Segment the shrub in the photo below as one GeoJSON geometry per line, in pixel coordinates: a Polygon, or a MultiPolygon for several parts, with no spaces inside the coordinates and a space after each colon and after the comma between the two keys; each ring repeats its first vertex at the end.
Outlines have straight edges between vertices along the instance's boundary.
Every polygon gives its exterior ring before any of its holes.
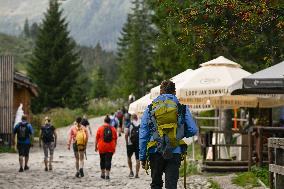
{"type": "Polygon", "coordinates": [[[269,186],[269,170],[268,166],[260,167],[258,167],[254,166],[253,168],[252,166],[251,172],[258,178],[267,186],[269,186]]]}

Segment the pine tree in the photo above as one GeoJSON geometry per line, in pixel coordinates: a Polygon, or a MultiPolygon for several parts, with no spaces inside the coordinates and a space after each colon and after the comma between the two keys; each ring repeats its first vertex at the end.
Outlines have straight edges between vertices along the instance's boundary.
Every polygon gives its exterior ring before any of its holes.
{"type": "Polygon", "coordinates": [[[33,57],[29,64],[28,71],[29,75],[39,88],[39,97],[35,100],[33,104],[36,111],[40,111],[44,108],[63,107],[70,105],[70,98],[74,98],[73,90],[72,90],[77,83],[77,79],[79,74],[79,67],[81,62],[79,61],[77,52],[75,54],[75,42],[69,37],[68,24],[62,16],[63,12],[58,3],[57,0],[50,0],[49,7],[40,26],[37,37],[34,51],[33,52],[33,57]]]}
{"type": "Polygon", "coordinates": [[[105,72],[103,70],[100,66],[97,66],[97,67],[93,72],[91,77],[92,81],[91,87],[92,85],[91,92],[91,98],[102,98],[107,96],[108,90],[107,90],[108,88],[106,84],[105,76],[105,72]]]}
{"type": "Polygon", "coordinates": [[[141,96],[145,94],[152,86],[147,84],[152,83],[153,74],[154,70],[152,64],[153,47],[152,43],[153,31],[149,15],[149,11],[143,0],[135,0],[133,3],[134,7],[131,14],[128,15],[128,19],[123,28],[121,33],[121,37],[118,42],[118,59],[120,70],[119,68],[120,75],[115,93],[116,93],[125,97],[132,93],[136,96],[141,96]]]}
{"type": "Polygon", "coordinates": [[[24,30],[24,36],[26,37],[30,37],[30,29],[28,19],[25,19],[24,30]]]}

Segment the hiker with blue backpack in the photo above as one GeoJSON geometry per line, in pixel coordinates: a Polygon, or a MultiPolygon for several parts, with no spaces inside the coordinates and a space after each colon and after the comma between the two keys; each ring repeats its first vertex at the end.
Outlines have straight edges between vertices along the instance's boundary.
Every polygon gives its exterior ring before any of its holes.
{"type": "Polygon", "coordinates": [[[27,120],[27,116],[25,115],[23,115],[20,122],[14,127],[13,132],[13,138],[12,140],[14,146],[15,142],[15,135],[17,135],[17,148],[19,155],[19,161],[20,167],[19,172],[23,172],[24,171],[29,170],[28,164],[29,158],[29,154],[30,148],[32,145],[33,130],[32,126],[27,120]],[[23,164],[24,162],[24,166],[23,168],[23,164]]]}
{"type": "Polygon", "coordinates": [[[109,116],[107,115],[104,119],[104,124],[98,128],[96,135],[95,145],[95,149],[96,153],[98,150],[100,157],[100,158],[101,178],[104,179],[109,180],[110,178],[110,174],[112,157],[115,152],[117,141],[117,134],[116,130],[113,126],[109,125],[111,124],[111,120],[109,116]]]}
{"type": "Polygon", "coordinates": [[[140,122],[136,114],[134,114],[133,113],[131,122],[125,127],[125,136],[126,146],[127,150],[128,164],[130,171],[129,177],[134,177],[134,174],[132,166],[132,159],[133,154],[135,155],[136,163],[136,167],[135,178],[139,178],[140,161],[139,160],[139,134],[140,122]]]}
{"type": "Polygon", "coordinates": [[[160,86],[160,94],[145,110],[142,118],[139,133],[139,158],[142,164],[142,167],[147,171],[150,166],[152,182],[150,183],[151,189],[163,189],[163,182],[162,177],[165,172],[165,189],[177,189],[177,184],[179,176],[179,169],[182,159],[186,158],[187,145],[182,139],[185,137],[191,137],[197,134],[198,130],[189,110],[187,106],[180,104],[175,94],[175,84],[171,81],[163,81],[160,86]]]}
{"type": "Polygon", "coordinates": [[[55,127],[52,125],[51,124],[51,120],[49,117],[45,117],[44,124],[41,128],[39,136],[39,147],[43,146],[44,155],[45,171],[51,171],[52,169],[52,165],[54,150],[56,147],[57,139],[57,135],[55,127]],[[49,161],[48,158],[48,153],[49,155],[49,161]],[[49,169],[48,166],[48,162],[49,164],[49,169]]]}

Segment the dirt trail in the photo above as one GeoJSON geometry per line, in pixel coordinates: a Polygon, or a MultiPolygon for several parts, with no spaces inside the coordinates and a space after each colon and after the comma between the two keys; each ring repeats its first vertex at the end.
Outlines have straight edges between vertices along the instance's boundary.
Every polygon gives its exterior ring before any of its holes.
{"type": "MultiPolygon", "coordinates": [[[[0,189],[54,189],[74,189],[88,188],[101,189],[148,189],[151,181],[150,175],[146,175],[145,171],[141,169],[139,179],[132,178],[128,178],[129,171],[127,164],[126,150],[124,136],[118,138],[117,151],[113,157],[111,175],[110,181],[102,180],[100,177],[99,154],[94,151],[94,141],[96,130],[103,122],[103,118],[90,119],[90,122],[93,134],[90,138],[87,150],[87,160],[84,167],[85,177],[81,178],[75,178],[75,163],[72,150],[68,151],[66,146],[67,136],[70,127],[58,129],[58,145],[55,151],[54,158],[54,170],[50,172],[44,172],[43,151],[37,145],[31,149],[29,167],[30,165],[30,170],[23,173],[18,173],[19,166],[18,163],[18,154],[0,154],[0,189]]],[[[208,186],[208,177],[197,175],[187,177],[187,188],[192,189],[205,189],[210,188],[210,183],[208,186]]],[[[222,187],[228,189],[239,188],[230,183],[230,178],[214,177],[213,179],[219,182],[222,187]]],[[[181,177],[179,184],[178,189],[183,189],[183,181],[181,177]]],[[[187,142],[191,142],[190,138],[187,142]]]]}
{"type": "Polygon", "coordinates": [[[67,134],[69,127],[58,129],[59,141],[58,147],[56,148],[54,156],[54,170],[51,172],[44,172],[43,151],[36,146],[31,149],[30,160],[29,164],[30,170],[23,173],[18,173],[19,166],[18,165],[18,154],[0,154],[0,188],[10,189],[25,188],[29,189],[52,188],[81,188],[124,189],[144,189],[149,188],[151,177],[146,175],[145,171],[141,169],[140,175],[140,179],[128,178],[129,170],[127,166],[127,161],[124,137],[125,136],[119,137],[118,142],[117,151],[113,158],[113,164],[110,177],[111,177],[110,181],[102,180],[100,177],[99,154],[94,152],[94,133],[96,133],[96,129],[102,124],[103,120],[101,117],[90,120],[93,133],[89,141],[87,152],[87,160],[84,167],[85,177],[81,178],[75,178],[75,165],[72,150],[68,151],[66,147],[67,134]]]}

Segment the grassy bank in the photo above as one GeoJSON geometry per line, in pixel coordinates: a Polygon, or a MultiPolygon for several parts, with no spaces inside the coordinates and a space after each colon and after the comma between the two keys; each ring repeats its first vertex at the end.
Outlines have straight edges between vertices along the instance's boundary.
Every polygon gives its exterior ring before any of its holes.
{"type": "Polygon", "coordinates": [[[16,153],[16,150],[13,148],[12,148],[5,146],[0,146],[0,153],[16,153]]]}
{"type": "Polygon", "coordinates": [[[259,179],[267,186],[269,186],[269,174],[268,167],[260,167],[262,168],[256,167],[252,167],[252,169],[250,172],[246,172],[237,174],[237,176],[232,179],[232,183],[237,184],[235,185],[241,186],[247,188],[251,188],[256,187],[261,185],[258,183],[258,179],[259,179]]]}
{"type": "Polygon", "coordinates": [[[88,118],[106,115],[116,111],[123,106],[124,102],[120,100],[112,101],[108,99],[96,99],[91,101],[86,109],[76,109],[72,110],[67,108],[56,108],[40,114],[36,114],[32,116],[32,120],[31,122],[35,131],[35,136],[38,136],[39,130],[41,126],[43,123],[44,117],[49,116],[51,119],[52,125],[57,128],[64,127],[69,125],[73,123],[76,118],[76,117],[85,115],[86,114],[88,118]]]}
{"type": "MultiPolygon", "coordinates": [[[[187,153],[187,157],[186,174],[189,175],[200,174],[200,171],[198,167],[198,160],[202,160],[201,151],[200,145],[196,142],[194,144],[194,147],[195,161],[193,161],[193,148],[192,144],[188,146],[187,153]]],[[[182,164],[180,168],[180,176],[182,177],[184,174],[184,162],[182,162],[182,164]]]]}

